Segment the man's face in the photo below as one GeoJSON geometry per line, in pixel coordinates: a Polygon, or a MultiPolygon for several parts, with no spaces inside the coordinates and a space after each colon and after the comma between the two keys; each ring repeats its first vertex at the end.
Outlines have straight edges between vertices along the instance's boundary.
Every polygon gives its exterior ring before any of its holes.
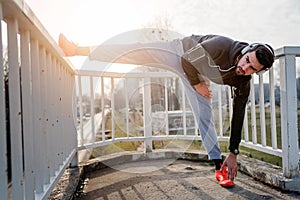
{"type": "Polygon", "coordinates": [[[256,51],[251,51],[253,52],[249,52],[242,56],[242,57],[238,62],[236,70],[237,75],[242,75],[247,76],[260,71],[263,67],[263,65],[259,63],[256,57],[255,52],[256,51]]]}

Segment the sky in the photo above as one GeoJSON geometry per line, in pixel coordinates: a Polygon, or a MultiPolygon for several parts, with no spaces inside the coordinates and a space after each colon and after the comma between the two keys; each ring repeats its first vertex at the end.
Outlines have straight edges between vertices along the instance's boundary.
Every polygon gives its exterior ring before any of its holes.
{"type": "Polygon", "coordinates": [[[170,21],[171,29],[184,35],[197,34],[205,34],[209,33],[220,34],[235,38],[240,40],[251,41],[260,40],[270,42],[276,47],[283,45],[292,45],[300,42],[299,38],[300,32],[300,4],[298,0],[231,0],[153,0],[107,0],[103,1],[97,0],[25,0],[52,36],[56,39],[61,31],[75,42],[91,45],[99,44],[103,41],[123,32],[142,28],[154,23],[159,19],[166,18],[170,21]]]}
{"type": "Polygon", "coordinates": [[[275,49],[287,45],[300,45],[300,4],[298,0],[199,0],[103,0],[25,0],[30,7],[53,38],[57,41],[59,33],[63,33],[71,40],[80,45],[97,45],[115,36],[131,30],[140,29],[159,24],[159,21],[167,20],[169,29],[182,35],[201,34],[218,34],[230,37],[234,39],[251,43],[254,42],[264,42],[272,45],[275,49]]]}

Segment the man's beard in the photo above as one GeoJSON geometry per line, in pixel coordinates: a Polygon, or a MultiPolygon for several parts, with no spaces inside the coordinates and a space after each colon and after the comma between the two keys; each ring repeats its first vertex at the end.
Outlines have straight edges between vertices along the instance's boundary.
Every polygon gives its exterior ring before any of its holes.
{"type": "Polygon", "coordinates": [[[237,75],[244,75],[245,73],[245,71],[239,66],[238,65],[235,71],[237,75]]]}

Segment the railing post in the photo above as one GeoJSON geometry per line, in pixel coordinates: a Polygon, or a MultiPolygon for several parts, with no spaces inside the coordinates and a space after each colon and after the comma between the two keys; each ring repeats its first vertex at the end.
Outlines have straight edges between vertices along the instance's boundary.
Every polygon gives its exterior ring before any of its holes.
{"type": "MultiPolygon", "coordinates": [[[[71,141],[72,147],[73,148],[77,148],[78,143],[77,134],[76,124],[77,122],[77,112],[76,97],[75,93],[76,89],[75,78],[75,74],[70,77],[70,88],[69,90],[70,98],[72,102],[72,114],[74,114],[70,117],[72,117],[72,121],[70,123],[70,129],[72,130],[71,133],[73,133],[70,139],[74,141],[72,143],[71,141]]],[[[76,150],[76,153],[70,163],[70,168],[77,168],[79,165],[78,154],[78,150],[76,150]]]]}
{"type": "Polygon", "coordinates": [[[49,170],[47,166],[48,153],[47,150],[48,130],[48,121],[46,120],[48,116],[47,104],[48,98],[47,100],[48,95],[47,86],[47,77],[46,56],[46,50],[44,47],[40,47],[40,57],[39,61],[40,73],[40,85],[41,105],[41,135],[41,141],[40,139],[41,145],[40,152],[42,156],[38,159],[41,165],[41,171],[43,178],[43,184],[47,184],[49,183],[50,175],[49,170]]]}
{"type": "Polygon", "coordinates": [[[265,115],[264,98],[264,90],[263,75],[259,75],[259,98],[260,116],[260,125],[261,131],[260,129],[261,135],[261,145],[265,147],[267,145],[266,140],[266,128],[265,115]]]}
{"type": "Polygon", "coordinates": [[[24,178],[26,199],[34,199],[34,184],[32,184],[34,181],[34,165],[33,167],[34,159],[34,155],[33,132],[33,122],[32,117],[33,119],[32,110],[32,91],[31,84],[32,76],[31,78],[30,48],[30,35],[29,31],[25,30],[21,32],[21,71],[22,79],[21,77],[22,100],[23,126],[23,137],[24,159],[24,178]]]}
{"type": "Polygon", "coordinates": [[[40,78],[39,57],[39,44],[37,40],[32,40],[30,44],[31,56],[31,62],[32,90],[32,102],[33,108],[32,106],[33,122],[33,132],[34,154],[34,162],[35,182],[35,186],[36,194],[42,193],[43,191],[43,187],[41,171],[41,164],[39,160],[41,156],[40,148],[41,144],[40,139],[41,141],[40,134],[42,129],[41,126],[41,111],[40,90],[40,78]]]}
{"type": "Polygon", "coordinates": [[[270,92],[270,101],[271,105],[270,107],[271,123],[272,147],[273,149],[277,149],[277,138],[276,121],[276,117],[275,100],[275,95],[274,78],[274,67],[273,67],[269,70],[269,74],[270,92]]]}
{"type": "Polygon", "coordinates": [[[257,144],[257,135],[256,122],[256,118],[255,101],[255,96],[254,81],[252,77],[251,82],[250,94],[251,104],[251,109],[250,107],[251,111],[250,110],[251,114],[251,119],[252,135],[252,140],[253,144],[257,144]]]}
{"type": "Polygon", "coordinates": [[[78,91],[79,105],[80,119],[79,132],[81,140],[80,141],[80,145],[83,145],[84,144],[83,137],[83,112],[82,101],[83,103],[82,98],[82,86],[81,77],[82,76],[78,75],[78,80],[77,78],[78,86],[78,91]]]}
{"type": "Polygon", "coordinates": [[[95,120],[94,111],[94,92],[93,79],[94,81],[93,76],[91,76],[89,77],[90,85],[90,114],[91,126],[92,138],[92,142],[95,142],[96,135],[95,128],[95,122],[94,118],[95,120]]]}
{"type": "Polygon", "coordinates": [[[280,81],[281,87],[280,93],[281,97],[280,106],[281,104],[281,126],[282,148],[282,156],[283,176],[287,178],[293,178],[299,176],[299,168],[298,164],[299,158],[298,139],[297,116],[297,104],[296,81],[296,70],[295,55],[286,55],[279,58],[280,70],[281,77],[280,81]]]}
{"type": "MultiPolygon", "coordinates": [[[[7,135],[6,128],[6,112],[4,112],[6,110],[5,103],[5,95],[4,74],[4,68],[2,67],[0,69],[0,109],[2,112],[0,112],[0,178],[0,190],[1,198],[6,199],[8,199],[7,181],[8,177],[7,168],[7,154],[6,133],[7,135]]],[[[0,23],[0,66],[4,66],[3,65],[3,59],[2,38],[2,23],[0,23]]],[[[0,20],[2,20],[2,2],[0,2],[0,20]]]]}
{"type": "Polygon", "coordinates": [[[17,37],[18,31],[18,21],[13,18],[8,20],[8,53],[9,75],[9,98],[10,130],[11,145],[12,179],[12,199],[24,199],[24,190],[23,167],[23,160],[22,139],[22,135],[21,118],[22,114],[21,109],[21,103],[20,80],[20,75],[18,59],[19,58],[18,51],[18,41],[17,37]]]}
{"type": "Polygon", "coordinates": [[[151,80],[149,77],[145,77],[144,79],[143,92],[143,105],[144,119],[143,117],[144,123],[144,127],[145,145],[145,152],[152,152],[152,138],[151,140],[152,132],[152,119],[151,115],[152,111],[151,106],[151,80]]]}

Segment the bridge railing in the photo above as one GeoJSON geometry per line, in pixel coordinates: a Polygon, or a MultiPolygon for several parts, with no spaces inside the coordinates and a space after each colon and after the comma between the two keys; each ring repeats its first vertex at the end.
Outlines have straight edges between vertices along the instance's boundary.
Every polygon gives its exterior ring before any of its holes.
{"type": "Polygon", "coordinates": [[[253,149],[263,152],[281,157],[282,159],[283,176],[287,178],[294,178],[299,176],[299,134],[298,125],[299,113],[298,109],[299,89],[299,77],[297,77],[297,59],[300,55],[300,47],[283,47],[275,51],[276,59],[274,65],[269,71],[269,72],[259,76],[256,82],[254,78],[252,80],[250,98],[250,105],[246,111],[246,116],[244,122],[244,126],[243,139],[241,145],[253,149]]]}
{"type": "MultiPolygon", "coordinates": [[[[190,124],[191,115],[191,111],[180,80],[175,74],[168,72],[114,73],[112,72],[84,71],[77,71],[79,91],[78,95],[80,100],[79,107],[79,122],[83,121],[84,112],[82,101],[82,85],[87,85],[82,83],[82,78],[87,77],[89,84],[95,83],[94,79],[98,79],[97,90],[102,99],[99,105],[100,111],[104,111],[108,106],[110,109],[110,126],[105,120],[105,112],[102,112],[102,125],[97,127],[92,123],[93,135],[97,138],[93,142],[79,143],[79,150],[86,149],[90,149],[119,142],[129,141],[140,141],[144,142],[144,152],[152,151],[153,141],[164,140],[201,140],[194,118],[190,124]],[[170,110],[168,98],[170,98],[169,89],[173,90],[176,95],[180,105],[177,109],[177,122],[180,121],[181,125],[176,134],[172,134],[173,121],[170,120],[170,115],[174,115],[174,110],[170,110]],[[141,116],[140,129],[139,133],[133,134],[138,131],[129,128],[135,126],[130,116],[133,115],[132,110],[141,110],[141,116]],[[140,100],[136,99],[137,108],[130,102],[130,98],[134,99],[131,91],[140,91],[140,100]],[[159,104],[161,108],[158,113],[153,107],[157,107],[157,102],[153,99],[156,93],[160,93],[160,98],[165,99],[159,104]],[[161,78],[159,83],[163,92],[153,91],[153,84],[158,85],[153,79],[161,78]],[[157,124],[163,127],[162,134],[157,134],[155,128],[157,124]],[[116,78],[121,84],[122,92],[116,93],[118,89],[115,82],[116,78]],[[116,127],[123,130],[125,134],[116,136],[115,131],[116,127]],[[168,83],[175,78],[177,82],[177,86],[173,86],[168,83]],[[120,119],[115,119],[122,114],[124,122],[120,123],[120,119]],[[111,101],[107,104],[105,103],[104,96],[111,101]],[[130,84],[129,79],[136,79],[136,82],[130,84]],[[107,137],[108,132],[107,129],[110,129],[111,135],[107,137]],[[120,98],[123,103],[120,109],[120,98]],[[118,96],[119,102],[115,101],[118,96]],[[193,131],[189,130],[192,126],[193,131]]],[[[300,47],[284,47],[276,51],[276,61],[273,67],[266,73],[262,75],[253,75],[249,100],[245,116],[243,132],[243,139],[240,145],[276,156],[282,157],[283,175],[287,178],[294,178],[299,176],[299,157],[298,120],[296,72],[296,57],[299,56],[300,47]]],[[[218,137],[220,141],[229,141],[228,128],[230,124],[229,120],[232,113],[232,107],[231,90],[226,86],[215,86],[215,91],[213,102],[213,106],[215,113],[216,128],[218,133],[218,137]]],[[[89,85],[89,99],[85,104],[87,103],[90,111],[88,115],[93,122],[95,113],[94,112],[95,91],[93,86],[89,85]]],[[[79,134],[83,137],[83,123],[79,123],[79,134]]]]}
{"type": "MultiPolygon", "coordinates": [[[[140,141],[144,143],[144,152],[152,151],[153,141],[164,140],[201,140],[197,126],[194,122],[184,90],[178,77],[173,74],[165,72],[133,73],[116,73],[88,71],[75,71],[70,63],[64,59],[60,50],[25,2],[20,0],[1,0],[0,5],[0,49],[1,55],[7,53],[7,57],[0,56],[0,61],[4,66],[0,71],[0,189],[1,199],[46,199],[67,167],[71,165],[77,166],[77,152],[83,150],[125,141],[140,141]],[[83,84],[80,80],[87,76],[91,95],[89,106],[84,105],[82,92],[83,84]],[[95,139],[87,142],[83,140],[79,142],[78,138],[84,139],[84,120],[91,119],[91,130],[95,139]],[[152,123],[154,119],[164,119],[158,135],[156,127],[152,123]],[[96,100],[94,90],[100,90],[101,106],[96,109],[96,100]],[[108,123],[98,125],[96,118],[100,115],[102,120],[109,117],[108,123]],[[159,91],[160,95],[156,103],[152,102],[154,91],[159,91]],[[180,120],[172,120],[171,115],[180,110],[180,120]],[[152,84],[154,79],[161,79],[158,83],[160,89],[155,90],[152,84]],[[99,78],[101,83],[99,88],[93,86],[95,78],[99,78]],[[136,90],[130,90],[129,84],[133,80],[136,85],[136,90]],[[173,102],[174,98],[169,94],[175,94],[178,100],[178,106],[173,102]],[[78,86],[75,91],[75,78],[78,79],[78,86]],[[78,99],[80,103],[78,109],[74,106],[78,99]],[[175,124],[180,131],[174,134],[175,124]],[[90,109],[88,115],[84,116],[86,109],[90,109]],[[116,89],[120,89],[120,94],[115,94],[116,89]],[[121,128],[122,134],[116,131],[121,128]]],[[[276,50],[277,64],[265,75],[260,75],[258,81],[259,91],[256,95],[256,82],[253,80],[249,106],[245,120],[242,145],[251,148],[282,157],[283,173],[284,177],[293,179],[299,177],[299,149],[296,63],[296,59],[300,54],[300,47],[284,47],[276,50]],[[264,79],[268,80],[269,92],[267,96],[264,85],[264,79]],[[268,111],[263,99],[269,96],[268,111]],[[277,103],[277,88],[279,88],[280,104],[277,103]],[[280,81],[276,82],[277,75],[280,81]],[[272,138],[270,143],[267,138],[272,138]],[[271,129],[270,134],[267,127],[271,129]]],[[[230,94],[230,90],[219,87],[215,96],[217,100],[213,103],[216,110],[216,125],[220,140],[228,141],[228,135],[224,134],[227,129],[228,113],[232,114],[230,94]],[[228,99],[224,105],[224,97],[228,99]]]]}
{"type": "Polygon", "coordinates": [[[77,145],[76,130],[73,113],[73,93],[75,72],[70,64],[62,57],[62,53],[48,33],[24,1],[10,0],[1,0],[0,5],[0,63],[4,65],[0,70],[0,177],[0,189],[1,199],[46,199],[71,161],[76,165],[77,145]]]}

